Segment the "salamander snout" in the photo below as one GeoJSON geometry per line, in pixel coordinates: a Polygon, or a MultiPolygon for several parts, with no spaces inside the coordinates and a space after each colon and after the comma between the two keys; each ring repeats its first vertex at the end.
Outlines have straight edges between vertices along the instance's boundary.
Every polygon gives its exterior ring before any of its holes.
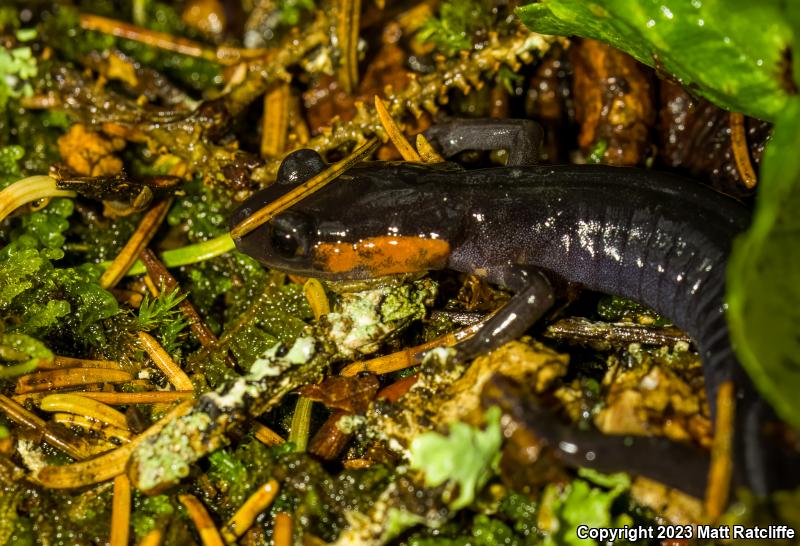
{"type": "Polygon", "coordinates": [[[315,226],[313,219],[302,213],[289,210],[278,215],[267,223],[241,238],[236,240],[236,244],[239,250],[257,259],[268,267],[292,271],[305,270],[310,266],[315,226]]]}

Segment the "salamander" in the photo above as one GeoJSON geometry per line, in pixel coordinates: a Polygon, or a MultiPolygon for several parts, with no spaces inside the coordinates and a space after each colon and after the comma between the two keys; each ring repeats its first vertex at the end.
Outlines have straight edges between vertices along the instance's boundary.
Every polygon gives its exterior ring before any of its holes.
{"type": "MultiPolygon", "coordinates": [[[[702,359],[706,388],[713,415],[718,385],[729,380],[735,383],[734,481],[761,495],[785,485],[798,459],[768,445],[764,425],[774,417],[768,405],[761,399],[734,354],[725,317],[725,270],[733,239],[748,227],[751,215],[744,205],[699,183],[672,174],[650,170],[594,165],[536,165],[541,128],[528,120],[455,121],[431,128],[425,135],[447,157],[468,149],[508,150],[507,166],[467,170],[452,163],[366,162],[353,167],[335,181],[235,242],[239,249],[272,268],[300,275],[329,279],[357,279],[446,268],[480,276],[513,292],[513,298],[474,335],[455,347],[459,359],[470,359],[521,335],[554,305],[558,284],[565,281],[639,301],[667,317],[694,338],[702,359]]],[[[688,458],[685,447],[662,441],[640,442],[633,456],[622,438],[609,436],[592,440],[590,448],[580,449],[585,465],[650,474],[674,486],[702,494],[707,457],[688,458]]],[[[283,160],[276,183],[251,197],[232,215],[232,225],[326,168],[324,160],[313,150],[298,150],[283,160]]],[[[579,449],[553,434],[554,449],[579,449]]],[[[563,454],[575,460],[574,451],[563,454]]]]}

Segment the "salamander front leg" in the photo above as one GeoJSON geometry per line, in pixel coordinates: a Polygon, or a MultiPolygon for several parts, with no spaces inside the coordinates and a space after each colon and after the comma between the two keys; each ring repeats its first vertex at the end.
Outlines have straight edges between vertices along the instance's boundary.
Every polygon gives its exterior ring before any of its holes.
{"type": "Polygon", "coordinates": [[[493,350],[514,339],[519,337],[551,308],[555,300],[554,292],[550,282],[544,274],[537,269],[519,268],[509,268],[501,273],[500,277],[494,280],[515,293],[508,303],[489,318],[475,335],[455,345],[456,358],[461,361],[469,360],[493,350]]]}
{"type": "Polygon", "coordinates": [[[467,150],[508,150],[508,155],[507,166],[527,166],[537,164],[543,133],[541,126],[532,120],[514,119],[459,119],[431,126],[424,135],[446,158],[467,150]]]}

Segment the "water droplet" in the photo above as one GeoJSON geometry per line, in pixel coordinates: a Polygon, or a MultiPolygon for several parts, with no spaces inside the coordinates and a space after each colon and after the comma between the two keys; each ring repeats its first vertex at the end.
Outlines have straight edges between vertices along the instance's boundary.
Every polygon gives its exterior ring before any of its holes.
{"type": "Polygon", "coordinates": [[[655,20],[652,19],[648,21],[646,25],[648,28],[652,28],[656,24],[655,20]]]}
{"type": "Polygon", "coordinates": [[[704,21],[701,17],[699,20],[698,18],[698,26],[700,26],[700,27],[704,26],[704,21]]]}
{"type": "Polygon", "coordinates": [[[671,19],[673,18],[673,14],[670,9],[666,6],[661,5],[661,10],[665,17],[669,18],[667,19],[671,19]]]}

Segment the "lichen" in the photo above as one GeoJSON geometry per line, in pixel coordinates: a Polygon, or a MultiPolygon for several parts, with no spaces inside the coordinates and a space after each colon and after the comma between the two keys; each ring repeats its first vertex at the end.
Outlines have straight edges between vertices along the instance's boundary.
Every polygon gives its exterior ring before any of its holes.
{"type": "Polygon", "coordinates": [[[427,307],[432,305],[438,291],[438,285],[428,278],[408,283],[398,280],[365,291],[345,293],[340,296],[337,312],[329,313],[321,322],[326,336],[336,345],[340,358],[349,359],[374,353],[382,343],[415,320],[423,318],[427,312],[427,307]]]}
{"type": "Polygon", "coordinates": [[[137,448],[137,455],[135,467],[133,471],[138,489],[145,491],[158,491],[166,485],[174,484],[187,476],[190,471],[190,462],[195,460],[196,446],[192,439],[205,432],[214,423],[208,414],[201,412],[194,412],[175,420],[151,441],[142,442],[137,448]]]}

